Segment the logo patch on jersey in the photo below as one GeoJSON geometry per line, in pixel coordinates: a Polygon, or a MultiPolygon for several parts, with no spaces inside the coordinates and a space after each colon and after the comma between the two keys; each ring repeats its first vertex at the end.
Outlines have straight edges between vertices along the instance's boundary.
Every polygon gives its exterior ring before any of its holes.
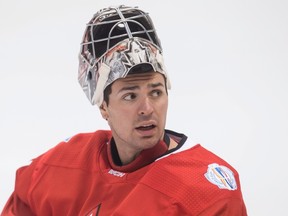
{"type": "Polygon", "coordinates": [[[215,163],[208,165],[208,167],[207,171],[204,175],[208,181],[215,185],[216,185],[221,189],[235,190],[237,189],[237,185],[233,172],[228,168],[224,166],[222,166],[216,163],[215,163]]]}

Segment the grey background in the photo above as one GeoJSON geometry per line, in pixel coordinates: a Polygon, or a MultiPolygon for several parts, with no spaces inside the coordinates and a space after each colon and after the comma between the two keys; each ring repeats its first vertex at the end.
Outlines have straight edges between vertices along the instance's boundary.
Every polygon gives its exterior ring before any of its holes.
{"type": "Polygon", "coordinates": [[[109,128],[101,117],[97,107],[91,106],[77,82],[78,56],[79,46],[85,26],[96,10],[106,6],[119,4],[136,5],[150,12],[163,44],[165,63],[172,81],[167,128],[187,134],[192,144],[199,143],[225,159],[239,171],[242,184],[242,189],[249,215],[257,216],[284,215],[288,198],[286,145],[288,140],[288,100],[287,96],[288,68],[287,61],[288,51],[288,2],[284,0],[261,0],[240,1],[232,0],[174,1],[136,0],[124,1],[84,0],[40,1],[0,0],[0,126],[0,206],[1,210],[13,189],[16,169],[21,166],[29,164],[30,160],[52,147],[62,140],[77,133],[109,128]]]}

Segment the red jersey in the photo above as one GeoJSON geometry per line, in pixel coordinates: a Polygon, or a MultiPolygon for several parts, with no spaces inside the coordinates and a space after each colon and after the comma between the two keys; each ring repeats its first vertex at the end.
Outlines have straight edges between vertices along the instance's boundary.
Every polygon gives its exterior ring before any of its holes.
{"type": "Polygon", "coordinates": [[[163,215],[168,216],[182,216],[186,215],[197,216],[247,216],[246,210],[242,195],[237,171],[226,162],[200,145],[181,151],[181,146],[186,142],[187,136],[166,130],[166,134],[178,143],[177,149],[170,151],[164,141],[160,142],[151,149],[145,150],[131,163],[123,166],[117,162],[118,155],[113,146],[111,131],[97,131],[93,133],[79,134],[64,142],[60,143],[52,149],[32,161],[30,165],[17,169],[15,189],[2,212],[2,216],[11,215],[30,216],[34,215],[45,216],[111,216],[122,216],[126,215],[149,216],[163,215]]]}

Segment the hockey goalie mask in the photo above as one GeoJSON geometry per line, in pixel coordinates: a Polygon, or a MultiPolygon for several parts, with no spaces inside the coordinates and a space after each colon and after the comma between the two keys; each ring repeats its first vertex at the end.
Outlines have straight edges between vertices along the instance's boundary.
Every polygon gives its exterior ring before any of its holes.
{"type": "Polygon", "coordinates": [[[166,72],[163,60],[161,45],[152,22],[148,14],[136,8],[121,6],[119,7],[111,7],[103,9],[96,13],[87,25],[81,45],[79,57],[79,67],[78,80],[82,88],[92,105],[96,104],[100,107],[103,101],[103,94],[106,87],[111,84],[117,79],[126,77],[130,70],[136,66],[140,68],[148,65],[153,70],[165,75],[167,88],[170,89],[170,82],[166,72]]]}

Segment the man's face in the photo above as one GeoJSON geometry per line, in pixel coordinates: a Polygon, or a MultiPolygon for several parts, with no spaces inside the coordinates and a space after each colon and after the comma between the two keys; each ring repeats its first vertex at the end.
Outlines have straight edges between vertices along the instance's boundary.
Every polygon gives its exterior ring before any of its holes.
{"type": "Polygon", "coordinates": [[[113,135],[120,157],[123,155],[133,155],[135,156],[143,150],[153,147],[156,144],[163,138],[165,124],[168,105],[168,97],[165,86],[165,80],[162,74],[153,71],[151,72],[129,75],[125,78],[119,79],[114,82],[111,87],[112,91],[109,97],[109,106],[104,101],[102,109],[100,109],[103,116],[107,119],[113,135]]]}

